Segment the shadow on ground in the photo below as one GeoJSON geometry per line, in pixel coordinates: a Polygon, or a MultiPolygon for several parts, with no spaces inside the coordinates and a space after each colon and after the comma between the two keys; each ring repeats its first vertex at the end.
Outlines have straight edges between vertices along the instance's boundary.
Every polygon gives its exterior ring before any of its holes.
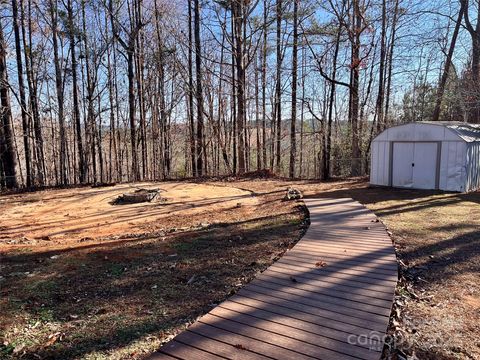
{"type": "Polygon", "coordinates": [[[173,231],[164,235],[108,241],[76,247],[39,252],[23,251],[12,251],[0,254],[2,281],[0,291],[2,345],[0,349],[0,357],[28,359],[58,359],[81,358],[94,354],[120,352],[125,358],[135,358],[158,347],[162,340],[236,291],[259,271],[264,269],[294,242],[300,238],[306,226],[304,207],[293,202],[284,206],[278,195],[265,195],[256,217],[246,220],[228,222],[190,229],[173,231]]]}

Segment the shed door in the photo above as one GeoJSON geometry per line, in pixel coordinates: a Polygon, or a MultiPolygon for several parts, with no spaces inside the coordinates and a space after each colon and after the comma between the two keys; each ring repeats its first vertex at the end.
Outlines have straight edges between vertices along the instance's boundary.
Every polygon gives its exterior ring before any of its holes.
{"type": "Polygon", "coordinates": [[[431,142],[394,142],[393,147],[392,176],[392,186],[423,189],[436,189],[437,150],[438,144],[431,142]]]}
{"type": "Polygon", "coordinates": [[[414,187],[420,189],[435,189],[436,185],[437,154],[437,143],[425,143],[419,142],[415,143],[414,158],[414,164],[413,179],[414,187]]]}
{"type": "Polygon", "coordinates": [[[412,165],[414,161],[414,142],[394,142],[393,145],[392,181],[392,185],[398,187],[413,187],[413,167],[412,165]]]}

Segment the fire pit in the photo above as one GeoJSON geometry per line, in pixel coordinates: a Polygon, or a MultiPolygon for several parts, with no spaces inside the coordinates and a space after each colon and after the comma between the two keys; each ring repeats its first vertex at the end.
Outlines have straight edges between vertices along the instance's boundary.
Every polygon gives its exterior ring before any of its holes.
{"type": "Polygon", "coordinates": [[[153,201],[157,197],[160,192],[159,189],[138,189],[133,192],[123,194],[117,197],[113,203],[114,204],[129,204],[136,203],[149,202],[153,201]]]}

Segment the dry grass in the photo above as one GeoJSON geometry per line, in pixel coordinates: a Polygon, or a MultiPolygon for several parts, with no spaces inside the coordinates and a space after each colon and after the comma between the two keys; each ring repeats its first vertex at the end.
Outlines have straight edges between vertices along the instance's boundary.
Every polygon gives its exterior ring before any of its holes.
{"type": "Polygon", "coordinates": [[[311,196],[334,197],[351,197],[364,204],[378,215],[391,231],[396,244],[397,255],[400,261],[402,280],[399,284],[396,297],[399,319],[393,318],[390,331],[397,334],[396,346],[399,354],[403,354],[411,358],[439,360],[444,359],[480,359],[480,193],[463,194],[381,188],[369,188],[365,182],[360,180],[320,186],[302,183],[297,186],[311,196]]]}
{"type": "MultiPolygon", "coordinates": [[[[409,291],[403,296],[399,296],[402,314],[396,329],[405,340],[404,344],[399,344],[406,354],[415,354],[421,359],[480,359],[480,198],[480,194],[434,194],[406,191],[398,193],[398,199],[386,199],[369,205],[387,224],[393,233],[399,256],[402,260],[402,272],[405,278],[404,285],[409,291]]],[[[373,199],[385,198],[383,189],[378,196],[372,196],[373,199]]]]}

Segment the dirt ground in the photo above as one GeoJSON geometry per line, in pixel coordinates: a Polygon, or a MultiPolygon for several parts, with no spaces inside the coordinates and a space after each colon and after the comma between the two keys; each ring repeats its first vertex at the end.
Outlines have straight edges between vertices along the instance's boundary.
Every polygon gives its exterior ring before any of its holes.
{"type": "Polygon", "coordinates": [[[306,197],[352,197],[373,210],[388,227],[395,242],[401,277],[397,291],[390,332],[395,337],[391,359],[480,359],[480,193],[454,194],[423,191],[369,188],[364,179],[321,183],[302,181],[293,182],[263,179],[226,182],[137,184],[94,189],[86,188],[49,191],[0,197],[0,359],[137,359],[145,357],[186,325],[237,290],[270,264],[301,237],[307,226],[307,215],[301,201],[282,202],[287,185],[303,190],[306,197]],[[108,203],[119,194],[135,187],[161,188],[168,202],[113,206],[108,203]]]}
{"type": "MultiPolygon", "coordinates": [[[[171,228],[176,226],[191,225],[189,220],[210,212],[218,214],[223,210],[237,206],[255,206],[258,201],[250,192],[233,187],[203,184],[181,183],[151,183],[125,184],[101,188],[85,188],[45,191],[0,198],[0,212],[2,216],[0,231],[0,248],[10,245],[36,245],[37,250],[50,245],[68,246],[78,242],[83,242],[104,237],[112,238],[135,234],[158,231],[166,227],[171,228]],[[160,190],[160,195],[165,201],[158,200],[147,203],[113,205],[112,202],[121,194],[131,192],[139,188],[160,190]]],[[[212,219],[201,217],[204,222],[212,219]]],[[[221,221],[217,215],[214,220],[221,221]]]]}
{"type": "Polygon", "coordinates": [[[285,188],[273,192],[248,190],[248,184],[212,183],[184,183],[119,185],[114,187],[53,190],[0,197],[1,229],[0,260],[0,359],[136,359],[145,357],[185,326],[233,293],[267,267],[301,237],[306,228],[306,212],[301,201],[282,202],[285,188]],[[163,189],[161,196],[167,200],[143,204],[110,205],[118,194],[137,187],[163,189]]]}

